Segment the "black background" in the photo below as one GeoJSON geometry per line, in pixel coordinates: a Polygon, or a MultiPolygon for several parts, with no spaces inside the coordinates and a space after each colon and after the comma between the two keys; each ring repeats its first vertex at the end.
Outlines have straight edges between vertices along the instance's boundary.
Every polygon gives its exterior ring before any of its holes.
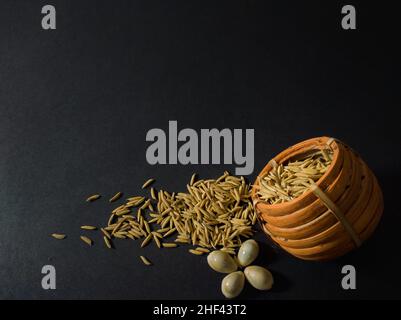
{"type": "Polygon", "coordinates": [[[255,128],[255,171],[248,177],[251,182],[267,161],[283,149],[306,138],[323,135],[334,136],[346,142],[360,153],[377,175],[385,195],[385,213],[375,235],[359,250],[335,261],[322,263],[300,261],[270,246],[262,233],[256,237],[262,242],[262,252],[257,262],[270,268],[275,276],[276,284],[271,292],[259,292],[247,286],[241,297],[245,299],[358,299],[400,298],[399,288],[401,284],[398,242],[400,220],[399,205],[401,154],[399,53],[395,45],[399,40],[399,24],[395,8],[384,2],[372,4],[353,2],[357,10],[357,30],[343,31],[340,23],[342,2],[274,1],[1,1],[0,8],[0,298],[7,299],[93,299],[220,299],[220,276],[208,268],[205,258],[188,254],[185,246],[175,250],[159,250],[152,245],[140,250],[138,242],[116,241],[116,250],[105,250],[99,234],[93,237],[96,243],[91,249],[79,240],[80,224],[105,224],[111,207],[105,200],[116,191],[123,191],[128,195],[139,193],[144,180],[151,176],[158,179],[156,186],[181,191],[194,170],[204,177],[217,177],[225,168],[233,171],[234,166],[215,165],[203,166],[148,166],[145,156],[147,131],[153,128],[168,129],[168,120],[177,120],[179,128],[255,128]],[[41,28],[41,6],[52,3],[57,9],[57,30],[46,31],[41,28]],[[341,266],[351,264],[357,268],[357,291],[341,290],[341,266]],[[41,267],[47,264],[55,265],[57,272],[57,289],[46,291],[41,288],[41,267]],[[93,204],[84,203],[86,196],[96,192],[105,196],[93,204]],[[138,258],[141,253],[155,262],[153,267],[144,267],[138,258]],[[48,236],[54,232],[66,232],[68,239],[57,241],[48,236]]]}

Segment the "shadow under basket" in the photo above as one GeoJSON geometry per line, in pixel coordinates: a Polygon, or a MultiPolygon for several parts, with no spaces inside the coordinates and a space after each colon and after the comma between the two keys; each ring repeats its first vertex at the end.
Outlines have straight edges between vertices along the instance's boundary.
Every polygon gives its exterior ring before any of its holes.
{"type": "Polygon", "coordinates": [[[383,211],[383,196],[375,176],[362,159],[353,150],[343,143],[335,139],[327,137],[320,137],[307,140],[297,144],[283,151],[267,164],[256,179],[252,192],[252,197],[255,208],[265,233],[284,250],[297,257],[306,260],[329,260],[339,257],[360,246],[372,234],[379,222],[383,211]],[[274,165],[287,163],[290,159],[301,156],[311,151],[321,149],[332,149],[332,163],[324,174],[310,189],[300,196],[290,201],[277,204],[269,204],[258,198],[259,180],[271,171],[274,165]]]}

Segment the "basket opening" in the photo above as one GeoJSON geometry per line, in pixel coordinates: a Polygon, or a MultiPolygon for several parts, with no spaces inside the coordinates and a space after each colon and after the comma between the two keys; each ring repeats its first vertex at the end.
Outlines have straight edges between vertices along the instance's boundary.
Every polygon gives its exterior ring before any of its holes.
{"type": "Polygon", "coordinates": [[[311,186],[319,181],[331,166],[333,158],[333,152],[330,147],[320,148],[315,148],[293,155],[274,166],[259,179],[259,188],[257,193],[260,200],[271,205],[289,202],[299,197],[310,190],[311,186]]]}
{"type": "Polygon", "coordinates": [[[319,148],[320,147],[314,147],[308,150],[300,152],[291,156],[283,161],[282,164],[286,165],[291,162],[304,160],[309,157],[313,156],[320,152],[325,152],[332,157],[329,158],[332,159],[333,154],[333,150],[328,146],[319,148]]]}

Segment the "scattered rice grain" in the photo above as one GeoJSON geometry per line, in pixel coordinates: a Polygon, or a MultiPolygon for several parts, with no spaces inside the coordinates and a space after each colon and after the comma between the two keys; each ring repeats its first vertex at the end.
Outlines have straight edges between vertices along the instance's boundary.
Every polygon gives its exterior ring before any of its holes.
{"type": "Polygon", "coordinates": [[[151,261],[147,258],[141,255],[140,258],[143,263],[148,266],[152,265],[151,261]]]}
{"type": "Polygon", "coordinates": [[[80,239],[84,242],[90,246],[92,246],[93,242],[91,239],[85,236],[80,236],[80,239]]]}
{"type": "Polygon", "coordinates": [[[101,196],[99,194],[95,194],[90,196],[86,199],[86,202],[92,202],[100,198],[101,196]]]}
{"type": "Polygon", "coordinates": [[[54,234],[51,234],[52,237],[56,239],[61,240],[66,238],[66,235],[64,234],[52,233],[54,234]]]}
{"type": "Polygon", "coordinates": [[[116,201],[122,196],[122,192],[118,192],[113,196],[109,199],[109,201],[110,203],[116,201]]]}
{"type": "Polygon", "coordinates": [[[150,179],[149,179],[142,185],[142,189],[144,189],[150,185],[156,180],[152,178],[150,179]]]}

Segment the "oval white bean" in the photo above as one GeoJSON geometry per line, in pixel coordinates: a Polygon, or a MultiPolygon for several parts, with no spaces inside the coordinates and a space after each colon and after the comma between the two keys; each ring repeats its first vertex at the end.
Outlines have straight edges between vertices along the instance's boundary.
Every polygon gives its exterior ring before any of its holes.
{"type": "Polygon", "coordinates": [[[274,282],[273,277],[270,271],[262,267],[258,266],[250,266],[245,268],[244,272],[246,278],[253,287],[260,290],[270,290],[274,282]]]}
{"type": "Polygon", "coordinates": [[[229,273],[233,272],[237,270],[237,265],[234,259],[227,253],[219,250],[215,250],[208,254],[207,261],[210,267],[214,270],[221,273],[229,273]]]}
{"type": "Polygon", "coordinates": [[[243,265],[244,267],[249,265],[255,260],[259,253],[259,248],[258,244],[255,240],[251,239],[249,239],[242,244],[238,252],[238,260],[242,267],[243,265]]]}
{"type": "Polygon", "coordinates": [[[229,274],[223,278],[222,282],[221,287],[222,292],[225,297],[230,299],[235,297],[239,295],[240,294],[244,287],[245,279],[244,273],[242,271],[238,271],[229,274]]]}

